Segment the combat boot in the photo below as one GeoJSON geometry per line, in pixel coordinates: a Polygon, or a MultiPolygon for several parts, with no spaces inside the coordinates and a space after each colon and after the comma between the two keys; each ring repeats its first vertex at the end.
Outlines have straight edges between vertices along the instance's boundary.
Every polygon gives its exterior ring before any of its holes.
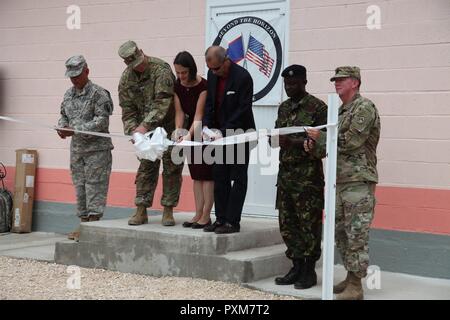
{"type": "MultiPolygon", "coordinates": [[[[77,229],[72,232],[68,234],[68,239],[70,240],[74,240],[78,242],[79,241],[80,233],[80,227],[77,228],[77,229]]],[[[87,222],[89,221],[89,217],[85,217],[83,216],[79,219],[81,219],[81,222],[87,222]]]]}
{"type": "Polygon", "coordinates": [[[290,285],[295,283],[301,276],[303,272],[304,264],[304,259],[294,259],[293,262],[293,266],[288,273],[284,276],[275,278],[275,284],[280,285],[290,285]]]}
{"type": "Polygon", "coordinates": [[[89,222],[98,221],[100,220],[100,216],[96,215],[90,215],[89,218],[89,222]]]}
{"type": "Polygon", "coordinates": [[[296,289],[308,289],[317,284],[317,275],[315,271],[315,260],[311,258],[305,258],[304,271],[301,277],[295,282],[294,287],[296,289]]]}
{"type": "Polygon", "coordinates": [[[70,240],[74,240],[77,241],[79,240],[80,232],[80,228],[77,228],[77,229],[72,232],[71,231],[68,235],[68,239],[70,240]]]}
{"type": "Polygon", "coordinates": [[[348,283],[349,279],[350,272],[347,272],[347,274],[346,279],[334,286],[333,287],[333,293],[336,294],[340,293],[344,291],[348,283]]]}
{"type": "Polygon", "coordinates": [[[173,215],[173,207],[166,207],[165,205],[162,218],[162,225],[165,226],[173,226],[175,225],[175,221],[173,215]]]}
{"type": "Polygon", "coordinates": [[[339,294],[336,295],[336,299],[339,300],[363,300],[364,296],[363,295],[363,290],[361,282],[361,278],[360,278],[353,273],[349,273],[349,279],[347,285],[344,290],[344,291],[339,294]]]}
{"type": "Polygon", "coordinates": [[[130,218],[128,222],[129,225],[138,225],[147,224],[148,222],[148,218],[146,208],[145,206],[138,206],[136,211],[130,218]]]}

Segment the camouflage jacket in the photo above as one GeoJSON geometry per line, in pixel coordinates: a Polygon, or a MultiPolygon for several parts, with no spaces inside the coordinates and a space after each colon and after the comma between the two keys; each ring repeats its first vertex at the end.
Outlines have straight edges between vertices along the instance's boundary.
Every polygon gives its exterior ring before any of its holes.
{"type": "Polygon", "coordinates": [[[122,118],[125,134],[131,135],[135,128],[142,124],[149,132],[157,127],[164,127],[169,136],[174,129],[175,123],[174,90],[174,84],[175,78],[169,65],[165,62],[157,58],[151,57],[147,57],[149,65],[145,71],[141,74],[134,71],[129,67],[124,71],[121,77],[118,89],[119,93],[119,103],[122,109],[122,118]]]}
{"type": "MultiPolygon", "coordinates": [[[[113,102],[108,91],[90,81],[84,87],[80,93],[74,86],[67,90],[60,108],[61,117],[59,120],[58,125],[62,127],[68,126],[76,130],[109,133],[109,117],[113,111],[113,102]]],[[[72,136],[71,143],[71,152],[78,153],[85,153],[89,152],[109,150],[113,149],[111,138],[100,137],[96,136],[76,133],[72,136]]]]}
{"type": "MultiPolygon", "coordinates": [[[[297,189],[303,186],[313,186],[323,187],[324,184],[322,163],[321,159],[325,156],[325,146],[314,148],[314,152],[308,153],[304,150],[303,145],[289,148],[280,148],[280,152],[279,157],[280,161],[277,185],[286,189],[293,188],[297,189]]],[[[327,123],[327,106],[323,101],[309,94],[308,94],[296,104],[291,98],[280,104],[278,111],[278,117],[275,123],[276,128],[295,126],[315,126],[322,125],[327,123]]],[[[305,133],[290,134],[289,136],[295,138],[306,138],[305,133]]]]}
{"type": "Polygon", "coordinates": [[[337,183],[343,183],[361,181],[378,182],[377,163],[376,149],[379,139],[381,126],[378,112],[373,102],[357,93],[352,101],[341,106],[339,112],[338,146],[337,165],[337,183]]]}

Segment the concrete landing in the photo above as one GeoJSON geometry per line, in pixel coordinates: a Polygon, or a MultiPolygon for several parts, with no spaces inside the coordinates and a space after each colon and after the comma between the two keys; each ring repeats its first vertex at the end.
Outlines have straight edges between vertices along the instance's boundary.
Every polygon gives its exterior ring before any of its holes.
{"type": "MultiPolygon", "coordinates": [[[[399,273],[388,272],[381,270],[378,289],[373,284],[369,282],[370,289],[368,288],[367,277],[363,282],[365,300],[450,300],[450,280],[446,279],[430,278],[416,276],[399,273]]],[[[306,299],[321,299],[322,295],[322,268],[316,268],[318,278],[318,282],[317,286],[304,290],[296,290],[293,285],[285,286],[279,286],[274,284],[274,277],[264,279],[242,285],[246,287],[276,294],[294,296],[306,299]]],[[[334,269],[334,275],[335,283],[342,281],[347,273],[342,265],[336,265],[334,269]]]]}
{"type": "Polygon", "coordinates": [[[186,213],[175,213],[177,225],[173,227],[165,227],[161,225],[161,216],[149,217],[149,224],[138,226],[128,226],[127,219],[109,220],[85,223],[81,224],[80,242],[62,241],[56,244],[55,262],[68,265],[74,264],[85,267],[94,267],[112,270],[158,276],[172,276],[191,277],[239,283],[257,281],[284,272],[289,269],[290,261],[284,256],[285,246],[280,235],[277,221],[269,219],[243,218],[241,222],[241,232],[227,235],[218,235],[214,233],[207,233],[200,229],[183,228],[181,224],[192,214],[186,213]]]}
{"type": "MultiPolygon", "coordinates": [[[[450,279],[433,278],[390,272],[381,270],[380,289],[367,289],[367,282],[364,282],[366,300],[390,300],[394,299],[411,300],[424,299],[443,300],[450,300],[450,279]]],[[[34,232],[29,234],[16,234],[12,233],[0,234],[0,256],[5,256],[17,258],[25,258],[44,261],[52,261],[56,242],[66,242],[68,246],[76,244],[73,242],[63,241],[66,236],[52,233],[40,232],[34,232]]],[[[321,299],[321,282],[322,268],[316,268],[319,282],[317,286],[307,290],[297,290],[290,286],[276,286],[274,282],[275,274],[282,275],[291,267],[289,263],[285,265],[285,269],[281,272],[275,272],[278,268],[266,263],[253,264],[253,269],[261,278],[264,274],[259,268],[269,275],[264,278],[243,283],[241,285],[254,289],[277,294],[295,296],[305,299],[321,299]]],[[[230,265],[229,260],[239,261],[245,265],[244,261],[260,258],[266,259],[272,255],[277,255],[280,251],[284,251],[284,246],[279,244],[261,248],[231,251],[221,256],[224,262],[221,266],[221,272],[230,265]]],[[[336,264],[334,278],[336,283],[344,278],[345,272],[342,266],[336,264]]],[[[196,230],[184,230],[189,233],[196,230]]],[[[212,263],[211,268],[218,267],[212,263]]],[[[280,259],[284,260],[284,253],[280,259]]],[[[200,274],[199,278],[206,278],[200,274]]]]}
{"type": "Polygon", "coordinates": [[[41,261],[54,262],[55,242],[65,240],[66,236],[53,233],[39,232],[34,232],[32,233],[23,234],[11,233],[6,233],[0,234],[0,256],[30,259],[41,261]]]}

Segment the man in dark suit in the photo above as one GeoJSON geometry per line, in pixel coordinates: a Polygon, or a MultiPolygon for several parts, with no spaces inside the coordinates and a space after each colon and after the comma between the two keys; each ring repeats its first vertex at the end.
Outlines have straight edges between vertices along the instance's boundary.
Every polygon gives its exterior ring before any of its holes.
{"type": "MultiPolygon", "coordinates": [[[[242,132],[256,129],[252,110],[253,88],[253,81],[248,71],[231,61],[227,56],[226,49],[219,46],[212,46],[207,49],[205,55],[206,63],[209,69],[208,74],[208,82],[207,97],[203,122],[204,127],[219,129],[223,137],[239,133],[233,131],[238,130],[242,132]]],[[[250,152],[250,142],[239,145],[232,145],[225,147],[216,147],[215,162],[213,167],[215,208],[216,222],[204,228],[204,232],[214,232],[218,234],[240,232],[240,220],[247,190],[247,175],[250,152]]]]}

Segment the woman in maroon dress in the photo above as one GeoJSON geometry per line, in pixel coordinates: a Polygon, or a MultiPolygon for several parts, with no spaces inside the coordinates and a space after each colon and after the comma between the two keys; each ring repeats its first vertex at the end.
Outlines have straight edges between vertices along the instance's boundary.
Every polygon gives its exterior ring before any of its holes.
{"type": "MultiPolygon", "coordinates": [[[[174,67],[176,72],[177,78],[175,85],[176,132],[185,132],[178,135],[177,139],[179,142],[183,140],[195,140],[201,141],[201,133],[202,127],[201,122],[203,117],[206,98],[206,80],[197,74],[197,69],[196,64],[192,56],[189,52],[184,51],[177,54],[174,60],[174,67]]],[[[202,147],[193,147],[184,151],[187,155],[188,165],[191,177],[194,182],[194,193],[196,209],[196,214],[191,220],[183,223],[183,227],[191,227],[195,229],[199,229],[211,223],[210,214],[214,201],[214,184],[212,174],[212,166],[204,163],[202,155],[202,147]]]]}

